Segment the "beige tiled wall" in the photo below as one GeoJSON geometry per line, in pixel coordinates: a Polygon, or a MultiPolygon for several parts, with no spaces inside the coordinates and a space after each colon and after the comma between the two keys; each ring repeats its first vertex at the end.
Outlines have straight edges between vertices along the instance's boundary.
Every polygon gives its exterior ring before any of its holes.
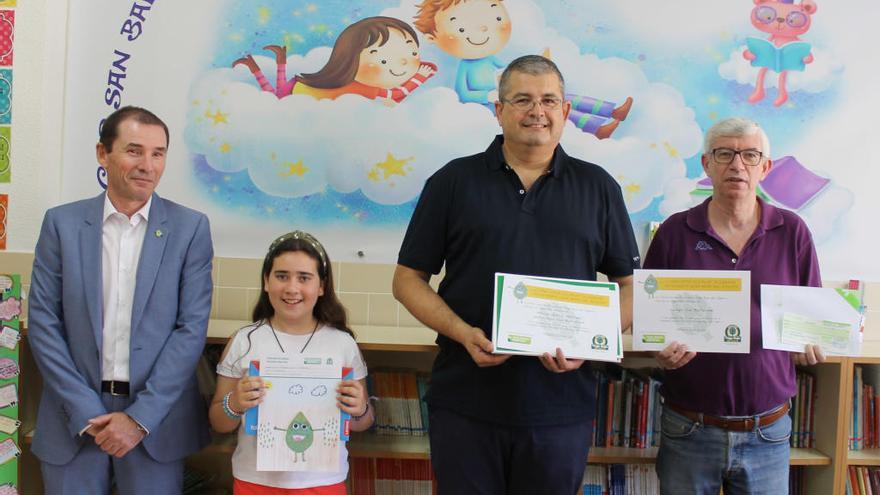
{"type": "MultiPolygon", "coordinates": [[[[369,325],[386,326],[421,326],[391,295],[391,281],[394,270],[394,264],[342,263],[334,262],[332,266],[336,291],[348,311],[350,323],[355,326],[369,325]]],[[[211,317],[221,319],[247,320],[260,292],[259,278],[262,260],[237,258],[219,258],[214,259],[213,278],[215,284],[211,317]]],[[[868,307],[865,341],[880,341],[880,282],[873,282],[866,285],[865,303],[868,307]]],[[[23,290],[26,294],[30,286],[30,275],[33,258],[33,253],[16,253],[2,252],[0,256],[0,273],[21,273],[23,290]]],[[[843,287],[845,282],[826,281],[826,286],[843,287]]],[[[435,290],[443,274],[431,278],[431,283],[435,290]]],[[[23,317],[26,318],[27,300],[23,304],[23,317]]]]}

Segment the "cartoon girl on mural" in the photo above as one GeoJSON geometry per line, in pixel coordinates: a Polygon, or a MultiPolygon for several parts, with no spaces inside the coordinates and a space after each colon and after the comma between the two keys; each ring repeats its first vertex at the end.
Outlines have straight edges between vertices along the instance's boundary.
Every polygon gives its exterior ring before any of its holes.
{"type": "Polygon", "coordinates": [[[307,94],[319,99],[334,99],[344,94],[357,94],[369,99],[383,99],[390,104],[400,102],[438,71],[436,65],[421,61],[419,55],[419,42],[415,31],[406,23],[394,18],[378,16],[363,19],[349,26],[340,34],[324,67],[314,73],[300,74],[288,80],[286,73],[287,52],[285,47],[270,45],[264,48],[275,53],[277,66],[276,83],[274,89],[250,55],[240,58],[231,65],[244,65],[251,70],[262,90],[273,93],[280,99],[292,94],[307,94]]]}

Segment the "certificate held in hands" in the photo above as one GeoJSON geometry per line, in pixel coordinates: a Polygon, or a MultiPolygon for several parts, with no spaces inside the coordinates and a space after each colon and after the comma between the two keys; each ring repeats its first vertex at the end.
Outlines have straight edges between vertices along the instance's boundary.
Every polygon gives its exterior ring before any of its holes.
{"type": "Polygon", "coordinates": [[[659,351],[674,341],[686,344],[691,352],[748,353],[750,349],[750,272],[743,271],[679,270],[662,270],[647,269],[634,271],[633,310],[633,350],[659,351]]]}
{"type": "Polygon", "coordinates": [[[619,288],[616,283],[610,283],[496,273],[493,313],[493,341],[496,354],[542,355],[546,352],[554,355],[559,347],[567,358],[619,362],[622,358],[619,295],[619,288]]]}
{"type": "Polygon", "coordinates": [[[859,356],[861,347],[861,335],[860,331],[864,309],[862,297],[854,290],[818,287],[785,286],[761,284],[762,335],[764,348],[794,352],[803,352],[806,344],[819,345],[826,355],[859,356]]]}

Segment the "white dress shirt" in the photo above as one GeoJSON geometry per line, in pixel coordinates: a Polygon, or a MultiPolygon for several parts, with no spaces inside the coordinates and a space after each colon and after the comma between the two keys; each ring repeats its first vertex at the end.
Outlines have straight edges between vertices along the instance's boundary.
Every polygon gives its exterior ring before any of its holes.
{"type": "Polygon", "coordinates": [[[102,233],[103,330],[102,357],[102,381],[129,381],[129,367],[132,308],[139,260],[147,226],[152,196],[143,207],[129,218],[114,207],[108,196],[105,196],[102,233]]]}

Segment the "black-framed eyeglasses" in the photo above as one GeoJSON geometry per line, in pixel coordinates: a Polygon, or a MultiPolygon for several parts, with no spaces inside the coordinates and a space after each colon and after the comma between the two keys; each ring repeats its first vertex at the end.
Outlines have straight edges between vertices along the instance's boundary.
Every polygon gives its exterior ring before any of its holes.
{"type": "Polygon", "coordinates": [[[507,103],[511,105],[516,109],[522,111],[527,111],[532,109],[536,104],[540,104],[545,110],[552,110],[560,106],[563,100],[559,98],[547,96],[549,97],[543,97],[537,100],[526,97],[518,97],[511,100],[507,99],[501,99],[502,103],[507,103]]]}
{"type": "Polygon", "coordinates": [[[712,155],[715,162],[722,165],[729,165],[735,159],[736,155],[739,155],[743,164],[747,166],[757,166],[762,162],[763,158],[762,152],[750,149],[742,150],[736,150],[728,148],[717,148],[712,150],[712,155]]]}

